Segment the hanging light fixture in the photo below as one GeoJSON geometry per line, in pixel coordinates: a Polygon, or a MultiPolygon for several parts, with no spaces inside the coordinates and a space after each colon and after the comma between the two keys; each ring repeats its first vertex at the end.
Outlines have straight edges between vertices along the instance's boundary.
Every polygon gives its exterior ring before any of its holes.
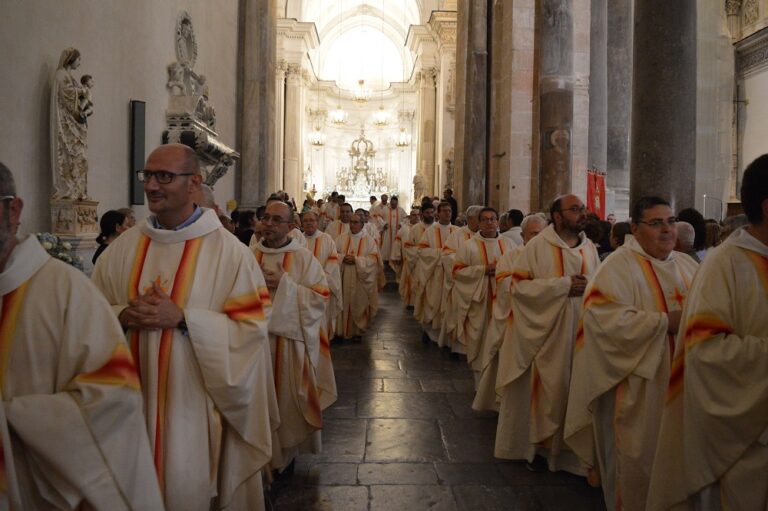
{"type": "Polygon", "coordinates": [[[400,132],[396,141],[395,140],[395,145],[400,148],[404,148],[410,145],[411,140],[411,136],[407,133],[404,127],[400,127],[400,132]]]}
{"type": "Polygon", "coordinates": [[[320,126],[315,126],[309,136],[309,140],[311,145],[320,147],[324,145],[325,138],[325,134],[321,130],[320,126]]]}
{"type": "Polygon", "coordinates": [[[380,127],[386,127],[389,123],[389,113],[384,109],[383,105],[380,106],[378,111],[374,113],[374,118],[373,122],[375,126],[380,127]]]}
{"type": "Polygon", "coordinates": [[[370,98],[371,94],[371,90],[365,87],[365,80],[361,78],[358,82],[358,87],[354,90],[353,94],[353,98],[355,102],[363,103],[367,102],[370,98]]]}
{"type": "Polygon", "coordinates": [[[331,122],[335,125],[342,125],[346,123],[348,116],[347,112],[343,110],[340,104],[338,104],[336,109],[332,110],[329,115],[331,122]]]}

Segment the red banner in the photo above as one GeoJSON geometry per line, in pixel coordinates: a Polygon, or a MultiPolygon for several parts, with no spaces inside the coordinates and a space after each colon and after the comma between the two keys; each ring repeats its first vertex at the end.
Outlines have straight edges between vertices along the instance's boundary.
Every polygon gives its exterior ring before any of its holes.
{"type": "Polygon", "coordinates": [[[589,169],[587,172],[587,202],[586,206],[588,211],[596,214],[601,220],[605,220],[606,215],[605,206],[605,174],[595,169],[589,169]]]}

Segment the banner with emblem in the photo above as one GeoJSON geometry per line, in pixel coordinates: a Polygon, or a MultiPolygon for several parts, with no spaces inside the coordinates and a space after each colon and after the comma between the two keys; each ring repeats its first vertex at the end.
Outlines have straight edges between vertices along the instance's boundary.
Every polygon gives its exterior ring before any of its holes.
{"type": "Polygon", "coordinates": [[[595,169],[587,169],[587,202],[586,206],[589,212],[596,214],[601,220],[605,220],[606,215],[605,208],[605,173],[595,169]]]}

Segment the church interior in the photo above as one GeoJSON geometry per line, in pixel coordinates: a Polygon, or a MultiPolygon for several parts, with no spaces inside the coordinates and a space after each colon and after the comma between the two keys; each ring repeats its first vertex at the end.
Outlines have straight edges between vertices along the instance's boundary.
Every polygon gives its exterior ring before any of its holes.
{"type": "MultiPolygon", "coordinates": [[[[629,221],[633,204],[642,197],[662,196],[674,212],[693,208],[715,224],[743,213],[740,192],[745,169],[768,148],[768,0],[169,0],[163,1],[29,0],[4,2],[0,25],[0,66],[8,73],[0,86],[0,161],[12,171],[25,208],[18,234],[57,235],[90,274],[103,214],[129,207],[139,222],[152,215],[139,175],[153,150],[163,144],[182,143],[194,149],[221,215],[258,209],[277,191],[288,195],[297,209],[337,192],[355,209],[376,207],[370,198],[397,197],[406,214],[426,196],[441,198],[450,189],[462,214],[471,205],[489,206],[499,212],[548,213],[555,199],[573,193],[598,220],[629,221]],[[75,127],[67,127],[60,101],[68,80],[74,82],[75,127]]],[[[346,340],[332,347],[338,400],[324,412],[322,452],[298,457],[290,475],[276,475],[266,502],[276,510],[511,509],[614,509],[607,497],[584,477],[558,472],[533,473],[493,455],[498,410],[472,410],[478,382],[465,361],[425,340],[420,325],[397,296],[394,273],[388,273],[378,313],[360,344],[346,340]]]]}

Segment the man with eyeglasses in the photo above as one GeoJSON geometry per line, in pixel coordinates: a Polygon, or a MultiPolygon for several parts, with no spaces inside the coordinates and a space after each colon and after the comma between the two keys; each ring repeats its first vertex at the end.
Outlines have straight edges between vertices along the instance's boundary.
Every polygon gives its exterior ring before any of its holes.
{"type": "Polygon", "coordinates": [[[329,223],[324,232],[330,236],[334,241],[337,241],[341,235],[349,232],[350,228],[350,220],[353,213],[353,208],[351,204],[347,203],[343,203],[340,207],[339,212],[339,218],[329,223]]]}
{"type": "Polygon", "coordinates": [[[310,452],[319,453],[323,404],[327,407],[336,400],[336,389],[328,343],[321,340],[321,333],[325,320],[326,309],[330,295],[326,277],[320,262],[306,249],[288,235],[292,222],[293,211],[285,202],[273,201],[268,204],[262,220],[264,237],[252,250],[263,272],[273,306],[269,326],[270,342],[280,418],[281,422],[273,440],[272,468],[281,471],[291,466],[301,447],[310,452]]]}
{"type": "Polygon", "coordinates": [[[360,342],[362,336],[375,316],[378,309],[378,274],[382,263],[376,242],[363,231],[363,220],[359,214],[353,214],[350,219],[350,232],[342,234],[336,241],[337,252],[341,258],[341,271],[343,302],[343,308],[337,319],[336,332],[338,336],[347,339],[351,339],[355,342],[360,342]]]}
{"type": "Polygon", "coordinates": [[[152,464],[152,456],[144,425],[138,376],[120,327],[108,303],[80,271],[48,255],[33,234],[17,240],[23,205],[10,170],[0,162],[0,342],[4,355],[0,369],[1,394],[0,429],[3,486],[0,499],[8,509],[29,510],[89,508],[94,509],[164,509],[152,464]]]}
{"type": "Polygon", "coordinates": [[[500,458],[526,460],[528,469],[533,471],[562,470],[586,476],[586,470],[573,452],[567,449],[563,442],[563,430],[568,396],[573,348],[582,307],[582,296],[588,280],[593,276],[600,262],[596,249],[583,232],[586,222],[586,210],[582,201],[576,195],[565,195],[556,199],[550,208],[552,223],[524,247],[512,267],[513,286],[511,292],[513,321],[510,342],[517,347],[514,361],[509,371],[497,374],[497,389],[501,397],[495,449],[495,456],[500,458]]]}
{"type": "Polygon", "coordinates": [[[277,417],[267,327],[271,306],[264,278],[251,252],[222,226],[213,210],[197,207],[193,200],[202,180],[198,157],[192,149],[182,144],[166,144],[154,150],[139,173],[152,215],[145,222],[121,235],[97,261],[92,280],[107,298],[125,331],[134,360],[138,363],[148,432],[158,479],[167,510],[206,510],[210,508],[263,509],[261,470],[272,456],[272,418],[277,417]]]}
{"type": "Polygon", "coordinates": [[[585,291],[582,327],[576,340],[564,439],[588,468],[591,482],[601,481],[607,508],[645,510],[647,493],[667,386],[682,307],[698,265],[686,254],[674,251],[676,236],[674,211],[666,200],[651,196],[637,200],[632,209],[632,234],[599,268],[585,291]]]}
{"type": "Polygon", "coordinates": [[[752,510],[768,508],[768,414],[768,312],[768,153],[754,160],[744,171],[741,187],[741,202],[749,224],[733,233],[720,245],[709,252],[699,268],[688,294],[681,319],[648,497],[648,510],[679,508],[752,510]]]}
{"type": "Polygon", "coordinates": [[[456,253],[461,245],[473,237],[479,228],[479,215],[483,205],[470,205],[466,211],[467,225],[458,228],[449,236],[444,245],[441,256],[441,264],[443,268],[444,280],[443,284],[445,289],[439,315],[442,317],[440,332],[437,342],[439,346],[447,346],[451,348],[452,356],[456,357],[460,354],[466,354],[466,349],[464,345],[456,340],[456,322],[457,312],[455,306],[453,269],[456,253]]]}
{"type": "Polygon", "coordinates": [[[458,249],[452,271],[454,280],[454,297],[456,309],[456,340],[463,345],[468,362],[475,374],[475,387],[477,390],[483,368],[483,359],[484,345],[487,340],[487,332],[492,316],[492,306],[496,293],[496,264],[508,251],[514,249],[515,245],[510,239],[500,235],[498,231],[498,213],[494,208],[484,207],[478,212],[479,230],[471,239],[461,245],[458,249]]]}

